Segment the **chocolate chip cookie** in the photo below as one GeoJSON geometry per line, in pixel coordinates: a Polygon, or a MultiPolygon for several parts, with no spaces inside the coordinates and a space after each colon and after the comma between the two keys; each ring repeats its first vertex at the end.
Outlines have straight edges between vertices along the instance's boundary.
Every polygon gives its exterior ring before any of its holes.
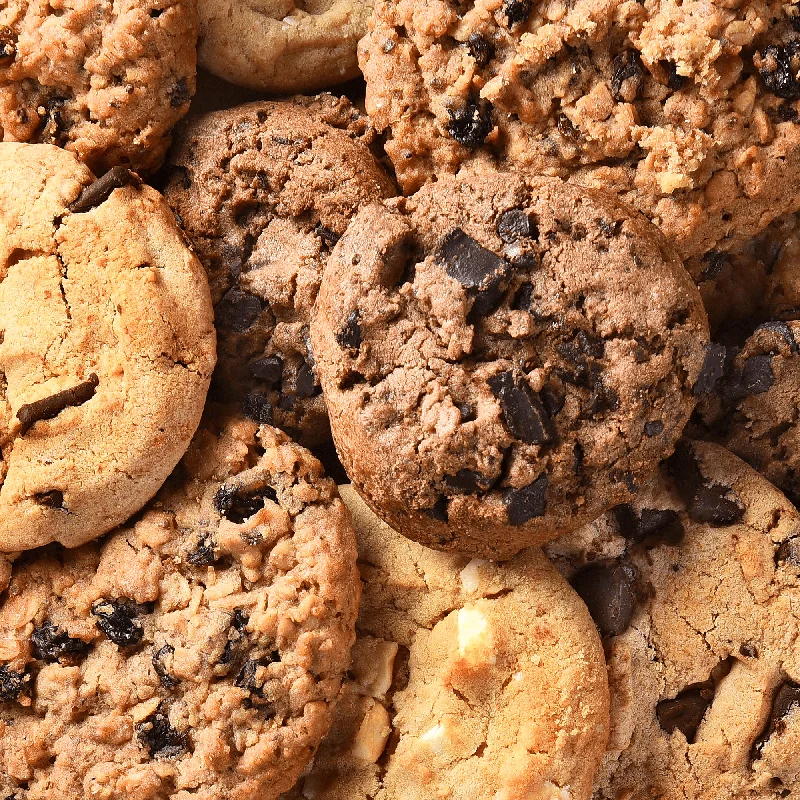
{"type": "Polygon", "coordinates": [[[324,264],[333,246],[361,204],[393,195],[393,185],[367,146],[373,134],[365,118],[345,100],[325,95],[278,103],[256,103],[206,115],[183,126],[169,158],[165,194],[207,270],[211,282],[219,344],[219,363],[213,386],[213,397],[226,402],[239,402],[249,418],[286,429],[305,444],[314,445],[330,440],[325,404],[314,370],[314,359],[308,344],[308,327],[324,264]]]}
{"type": "Polygon", "coordinates": [[[117,530],[102,542],[67,551],[54,545],[17,562],[0,613],[0,794],[27,800],[52,800],[55,786],[62,797],[269,800],[292,786],[330,724],[331,706],[349,659],[359,595],[355,540],[349,515],[316,459],[277,430],[239,419],[208,416],[180,468],[136,523],[117,530]]]}
{"type": "Polygon", "coordinates": [[[170,129],[187,113],[195,88],[197,25],[197,0],[85,0],[81,2],[9,0],[0,6],[0,130],[3,140],[53,144],[71,150],[98,175],[119,164],[140,171],[152,171],[159,167],[170,144],[170,129]]]}
{"type": "Polygon", "coordinates": [[[99,536],[127,519],[152,497],[184,453],[199,423],[215,359],[213,319],[208,284],[199,262],[187,247],[165,200],[126,168],[117,167],[98,179],[70,153],[49,145],[0,143],[0,484],[0,552],[27,549],[57,541],[71,548],[99,536]]]}
{"type": "Polygon", "coordinates": [[[796,644],[800,628],[800,514],[779,491],[735,456],[716,445],[683,441],[661,468],[659,476],[629,505],[621,506],[601,520],[547,547],[588,605],[606,641],[612,701],[612,730],[609,749],[596,789],[596,800],[617,800],[622,797],[685,800],[756,797],[765,800],[796,796],[800,790],[800,765],[797,745],[800,735],[800,666],[796,644]]]}
{"type": "Polygon", "coordinates": [[[524,547],[548,541],[591,520],[634,493],[639,479],[670,453],[694,405],[693,386],[701,368],[709,332],[698,291],[661,234],[641,217],[604,195],[550,179],[498,174],[457,178],[445,177],[409,198],[364,208],[329,257],[312,325],[312,344],[339,455],[354,485],[374,510],[398,531],[429,546],[504,559],[524,547]]]}
{"type": "Polygon", "coordinates": [[[539,550],[529,549],[502,566],[460,555],[436,553],[399,536],[372,514],[349,486],[340,489],[354,516],[364,590],[351,669],[338,703],[334,723],[310,770],[285,800],[427,800],[441,796],[455,800],[537,798],[588,800],[607,734],[607,683],[601,645],[584,606],[539,550]]]}
{"type": "Polygon", "coordinates": [[[369,34],[360,43],[360,62],[367,81],[367,108],[379,128],[390,133],[386,146],[405,192],[411,192],[438,173],[455,173],[462,165],[519,168],[613,191],[661,227],[684,258],[731,247],[758,232],[777,215],[797,210],[800,160],[800,25],[796,6],[777,2],[630,2],[498,0],[377,0],[369,34]]]}

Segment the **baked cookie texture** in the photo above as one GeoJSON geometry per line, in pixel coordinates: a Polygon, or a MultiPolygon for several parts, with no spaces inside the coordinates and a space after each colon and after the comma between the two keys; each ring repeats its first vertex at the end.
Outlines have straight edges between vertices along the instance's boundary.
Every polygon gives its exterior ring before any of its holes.
{"type": "Polygon", "coordinates": [[[17,562],[0,614],[0,792],[26,800],[52,800],[54,790],[66,797],[202,800],[269,800],[292,786],[330,724],[332,704],[349,660],[360,590],[352,522],[333,485],[310,454],[276,429],[210,411],[180,468],[135,523],[119,529],[104,540],[70,551],[54,546],[17,562]]]}
{"type": "Polygon", "coordinates": [[[798,629],[800,515],[789,501],[771,484],[735,456],[717,445],[683,441],[652,483],[632,503],[546,548],[586,601],[605,639],[612,699],[610,744],[594,795],[599,800],[625,797],[700,800],[794,797],[800,790],[798,758],[800,669],[796,644],[798,629]]]}
{"type": "Polygon", "coordinates": [[[73,548],[124,522],[153,496],[185,452],[201,418],[215,358],[213,315],[207,281],[201,265],[185,244],[171,211],[160,195],[122,167],[98,179],[69,152],[47,145],[0,143],[0,442],[0,551],[12,552],[56,541],[73,548]]]}
{"type": "Polygon", "coordinates": [[[404,192],[410,193],[437,174],[486,165],[557,176],[588,186],[610,190],[654,221],[686,258],[736,246],[765,227],[774,217],[797,209],[800,138],[797,103],[800,98],[800,34],[796,7],[773,0],[718,1],[628,0],[534,3],[529,0],[377,0],[368,35],[359,44],[360,65],[367,81],[367,108],[379,129],[389,131],[386,147],[404,192]]]}
{"type": "Polygon", "coordinates": [[[78,2],[71,0],[7,0],[0,8],[0,131],[4,141],[45,143],[67,148],[99,175],[118,164],[149,173],[159,167],[170,144],[170,130],[186,113],[195,90],[197,23],[197,0],[85,0],[78,2]]]}
{"type": "Polygon", "coordinates": [[[205,267],[211,282],[219,344],[219,363],[211,392],[218,400],[241,403],[245,414],[258,422],[276,424],[309,446],[330,441],[326,410],[308,342],[308,328],[324,265],[331,249],[361,205],[395,194],[394,186],[369,149],[374,134],[367,120],[346,99],[323,95],[316,98],[297,98],[291,101],[255,103],[193,119],[181,128],[169,157],[165,194],[205,267]]]}
{"type": "Polygon", "coordinates": [[[364,592],[350,672],[337,705],[333,726],[306,775],[282,800],[427,800],[438,796],[456,800],[538,798],[588,800],[609,729],[607,682],[599,638],[585,607],[539,550],[529,549],[501,567],[482,560],[431,551],[398,535],[373,515],[350,486],[339,488],[355,519],[364,592]]]}
{"type": "Polygon", "coordinates": [[[699,294],[671,248],[656,228],[611,198],[554,179],[496,174],[443,179],[412,196],[361,210],[329,258],[312,323],[312,345],[338,452],[352,482],[373,509],[399,532],[432,547],[501,559],[585,524],[634,493],[639,479],[671,452],[694,406],[693,387],[703,363],[709,333],[699,294]]]}
{"type": "Polygon", "coordinates": [[[360,76],[355,46],[367,31],[367,22],[372,12],[373,0],[260,0],[255,3],[244,0],[198,0],[200,27],[198,58],[203,67],[233,83],[269,93],[285,94],[314,91],[341,83],[360,76]]]}

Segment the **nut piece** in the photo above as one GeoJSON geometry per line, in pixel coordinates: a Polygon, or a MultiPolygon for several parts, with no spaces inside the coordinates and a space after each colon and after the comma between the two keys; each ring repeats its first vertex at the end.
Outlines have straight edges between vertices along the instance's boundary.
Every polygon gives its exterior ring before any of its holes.
{"type": "Polygon", "coordinates": [[[358,693],[380,700],[384,699],[392,684],[394,667],[394,661],[398,651],[398,643],[370,637],[358,638],[353,647],[351,672],[355,682],[355,689],[358,693]]]}
{"type": "Polygon", "coordinates": [[[383,752],[391,732],[390,718],[387,710],[379,703],[370,699],[367,703],[367,709],[355,738],[350,753],[355,758],[370,763],[376,763],[383,752]]]}

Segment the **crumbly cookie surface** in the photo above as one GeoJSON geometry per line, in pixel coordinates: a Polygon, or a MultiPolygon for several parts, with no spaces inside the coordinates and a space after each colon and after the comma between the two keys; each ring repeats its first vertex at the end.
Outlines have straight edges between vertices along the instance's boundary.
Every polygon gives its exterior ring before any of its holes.
{"type": "Polygon", "coordinates": [[[208,415],[180,468],[136,523],[116,531],[103,541],[68,551],[53,546],[17,563],[0,611],[0,793],[24,800],[52,800],[54,788],[64,797],[168,800],[269,800],[292,786],[330,724],[331,706],[347,664],[360,594],[351,518],[316,459],[277,430],[236,418],[208,415]]]}
{"type": "Polygon", "coordinates": [[[2,143],[0,147],[0,435],[0,549],[7,552],[40,546],[53,541],[75,547],[122,523],[152,497],[184,453],[199,423],[215,359],[213,319],[207,280],[196,257],[188,249],[163,198],[122,167],[97,179],[68,152],[48,145],[2,143]]]}
{"type": "Polygon", "coordinates": [[[241,403],[245,414],[259,422],[274,423],[310,446],[330,440],[326,411],[308,342],[308,327],[325,260],[359,206],[394,194],[393,185],[368,148],[373,134],[365,117],[345,100],[326,95],[278,103],[255,103],[201,117],[182,127],[170,156],[165,194],[208,272],[212,288],[219,345],[219,363],[212,390],[216,399],[241,403]]]}
{"type": "Polygon", "coordinates": [[[588,799],[607,733],[607,685],[600,642],[584,606],[539,551],[529,550],[502,566],[460,555],[433,552],[396,534],[373,515],[350,487],[341,487],[342,496],[352,510],[359,544],[359,564],[365,588],[349,680],[344,684],[331,731],[303,780],[281,800],[428,800],[432,798],[516,800],[525,797],[588,799]]]}
{"type": "Polygon", "coordinates": [[[775,216],[797,209],[800,138],[797,103],[800,96],[800,34],[796,7],[773,0],[720,1],[626,0],[534,3],[529,0],[378,0],[368,36],[359,44],[360,62],[368,84],[367,108],[379,128],[390,131],[387,147],[404,191],[409,193],[438,173],[453,173],[463,166],[489,165],[559,176],[585,185],[612,191],[658,224],[685,258],[731,247],[763,229],[775,216]]]}
{"type": "Polygon", "coordinates": [[[412,197],[366,208],[358,214],[328,261],[312,324],[312,343],[339,454],[352,482],[374,510],[398,531],[429,546],[502,559],[592,520],[606,509],[625,500],[659,460],[669,454],[694,406],[693,385],[700,371],[709,332],[698,292],[667,242],[651,224],[608,198],[553,179],[494,174],[443,179],[412,197]]]}
{"type": "Polygon", "coordinates": [[[119,164],[144,172],[158,169],[170,144],[170,129],[187,113],[195,88],[197,25],[197,0],[82,0],[9,0],[0,6],[0,130],[3,140],[53,144],[71,150],[98,175],[119,164]]]}

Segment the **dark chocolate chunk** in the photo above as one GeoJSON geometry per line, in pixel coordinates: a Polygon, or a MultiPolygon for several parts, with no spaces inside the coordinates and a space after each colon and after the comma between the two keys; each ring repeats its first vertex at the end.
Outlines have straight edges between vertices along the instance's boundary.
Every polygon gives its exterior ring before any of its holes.
{"type": "Polygon", "coordinates": [[[622,535],[634,543],[647,548],[663,544],[672,546],[680,543],[684,539],[685,531],[679,515],[676,511],[668,509],[660,510],[644,508],[638,515],[629,504],[623,504],[612,509],[616,518],[622,535]]]}
{"type": "Polygon", "coordinates": [[[277,502],[277,494],[271,486],[264,486],[255,490],[241,491],[234,481],[222,485],[215,494],[213,501],[214,508],[223,517],[236,524],[241,524],[254,515],[263,507],[265,499],[277,502]]]}
{"type": "Polygon", "coordinates": [[[86,642],[79,638],[70,637],[66,632],[49,622],[45,622],[44,624],[34,629],[30,639],[35,657],[48,662],[57,662],[66,657],[85,655],[91,648],[91,643],[86,642]]]}
{"type": "Polygon", "coordinates": [[[546,473],[540,476],[533,482],[519,489],[509,487],[503,491],[503,500],[505,505],[509,523],[514,526],[522,525],[534,518],[541,517],[545,514],[547,502],[546,496],[549,478],[546,473]]]}
{"type": "Polygon", "coordinates": [[[555,431],[551,421],[541,401],[524,379],[517,379],[512,372],[505,372],[490,377],[488,383],[500,405],[506,425],[514,437],[521,441],[532,444],[542,444],[554,441],[555,431]]]}
{"type": "Polygon", "coordinates": [[[566,395],[562,388],[555,383],[552,382],[545,385],[539,394],[541,400],[544,407],[551,419],[557,415],[562,410],[566,400],[566,395]]]}
{"type": "Polygon", "coordinates": [[[694,737],[704,717],[714,698],[715,689],[714,682],[710,680],[689,685],[684,689],[673,699],[661,700],[656,707],[656,713],[660,726],[668,733],[679,730],[690,744],[694,742],[694,737]]]}
{"type": "Polygon", "coordinates": [[[444,481],[450,489],[472,493],[488,490],[494,481],[473,470],[464,468],[459,470],[455,475],[444,475],[444,481]]]}
{"type": "Polygon", "coordinates": [[[782,45],[769,45],[762,51],[757,51],[754,57],[754,62],[768,91],[781,98],[788,100],[795,100],[800,99],[800,42],[795,41],[782,45]]]}
{"type": "Polygon", "coordinates": [[[250,375],[258,380],[262,381],[270,387],[274,387],[280,384],[282,376],[282,360],[278,357],[271,356],[258,359],[250,363],[249,368],[250,375]]]}
{"type": "Polygon", "coordinates": [[[493,119],[493,109],[491,103],[483,99],[470,100],[463,108],[449,111],[450,119],[446,127],[450,136],[462,145],[470,149],[476,149],[482,145],[491,132],[494,126],[493,119]]]}
{"type": "Polygon", "coordinates": [[[171,726],[166,705],[162,702],[153,713],[143,721],[135,726],[138,740],[147,748],[151,757],[161,759],[170,759],[177,758],[189,751],[189,737],[184,733],[178,732],[171,726]]]}
{"type": "Polygon", "coordinates": [[[84,213],[100,205],[107,200],[115,189],[130,186],[139,187],[143,181],[127,167],[117,166],[111,169],[102,176],[84,188],[78,198],[68,208],[73,213],[84,213]]]}
{"type": "Polygon", "coordinates": [[[173,108],[177,108],[189,102],[191,98],[191,92],[187,84],[186,78],[182,78],[168,90],[168,97],[170,104],[173,108]]]}
{"type": "Polygon", "coordinates": [[[59,490],[50,490],[45,492],[35,494],[33,499],[40,505],[49,508],[64,510],[67,510],[64,504],[64,498],[63,493],[59,490]]]}
{"type": "Polygon", "coordinates": [[[493,44],[486,38],[477,32],[473,32],[468,38],[466,44],[468,51],[479,67],[485,67],[491,60],[494,55],[495,49],[493,44]]]}
{"type": "Polygon", "coordinates": [[[235,285],[226,293],[215,307],[214,311],[216,325],[223,330],[239,333],[245,332],[256,322],[263,310],[262,301],[257,297],[243,291],[235,285]]]}
{"type": "Polygon", "coordinates": [[[538,228],[531,220],[527,212],[522,209],[518,208],[503,212],[499,217],[497,223],[497,232],[504,243],[512,243],[522,238],[536,238],[538,235],[538,228]]]}
{"type": "Polygon", "coordinates": [[[725,346],[711,342],[707,347],[700,373],[693,387],[693,394],[697,396],[713,393],[719,380],[723,377],[725,370],[726,356],[727,352],[725,346]]]}
{"type": "Polygon", "coordinates": [[[707,265],[700,275],[698,282],[702,283],[718,276],[724,267],[728,262],[728,257],[727,253],[718,251],[708,251],[702,258],[703,263],[707,265]]]}
{"type": "Polygon", "coordinates": [[[348,316],[345,325],[336,335],[336,341],[342,349],[358,352],[360,348],[362,340],[362,331],[359,322],[360,316],[358,310],[354,310],[348,316]]]}
{"type": "Polygon", "coordinates": [[[634,612],[636,599],[634,589],[637,572],[630,565],[619,563],[602,563],[588,566],[575,575],[570,583],[585,603],[601,635],[605,637],[615,636],[624,632],[628,627],[634,612]]]}
{"type": "Polygon", "coordinates": [[[782,321],[770,321],[760,325],[755,331],[754,336],[760,332],[767,332],[775,334],[781,337],[789,347],[791,353],[796,353],[800,352],[800,347],[794,336],[793,332],[790,326],[782,321]]]}
{"type": "Polygon", "coordinates": [[[202,567],[209,566],[216,563],[215,544],[212,537],[208,534],[203,534],[194,549],[186,555],[187,562],[193,566],[202,567]]]}
{"type": "Polygon", "coordinates": [[[321,388],[318,382],[312,366],[308,361],[304,361],[297,371],[296,380],[296,389],[297,395],[301,398],[309,398],[320,393],[321,388]]]}
{"type": "Polygon", "coordinates": [[[136,620],[142,609],[132,600],[125,598],[117,599],[104,599],[96,601],[91,608],[91,613],[97,618],[96,625],[111,641],[120,647],[126,647],[138,644],[143,637],[144,633],[143,629],[136,620]]]}
{"type": "Polygon", "coordinates": [[[16,58],[16,38],[12,30],[6,26],[0,26],[0,66],[6,66],[16,58]]]}
{"type": "Polygon", "coordinates": [[[646,422],[644,426],[644,432],[647,437],[654,437],[660,435],[664,429],[663,421],[657,420],[646,422]]]}
{"type": "Polygon", "coordinates": [[[530,311],[533,295],[533,284],[526,282],[521,284],[514,296],[511,306],[513,310],[524,311],[530,311]]]}
{"type": "Polygon", "coordinates": [[[432,507],[423,510],[423,513],[432,518],[444,522],[448,522],[448,499],[443,495],[441,495],[432,507]]]}
{"type": "Polygon", "coordinates": [[[271,424],[273,420],[273,410],[272,405],[267,397],[263,394],[259,392],[251,392],[245,396],[242,402],[242,412],[245,417],[260,424],[271,424]]]}
{"type": "Polygon", "coordinates": [[[617,55],[612,64],[612,74],[611,85],[612,95],[615,101],[633,103],[638,97],[642,89],[644,81],[644,69],[638,52],[632,49],[628,49],[617,55]]]}
{"type": "Polygon", "coordinates": [[[161,684],[166,689],[174,688],[179,681],[169,672],[167,665],[168,660],[174,653],[174,649],[170,644],[166,644],[158,649],[154,648],[151,657],[152,664],[161,684]]]}
{"type": "Polygon", "coordinates": [[[318,223],[314,231],[316,235],[331,247],[335,246],[340,239],[340,235],[334,231],[320,223],[318,223]]]}
{"type": "Polygon", "coordinates": [[[742,369],[741,378],[741,389],[748,394],[759,394],[768,391],[774,382],[774,376],[772,370],[771,363],[772,357],[769,355],[754,355],[746,360],[742,369]]]}
{"type": "Polygon", "coordinates": [[[507,20],[508,27],[510,28],[525,21],[529,18],[533,5],[532,0],[505,0],[502,11],[507,20]]]}
{"type": "Polygon", "coordinates": [[[578,330],[572,338],[561,341],[558,346],[559,352],[572,364],[576,366],[584,366],[589,359],[601,359],[604,354],[604,341],[597,337],[582,330],[578,330]]]}
{"type": "Polygon", "coordinates": [[[771,710],[765,727],[761,734],[755,741],[751,753],[753,760],[759,758],[764,745],[774,734],[779,736],[785,731],[785,719],[796,709],[800,708],[800,685],[790,682],[785,682],[778,690],[774,698],[771,710]]]}
{"type": "Polygon", "coordinates": [[[8,702],[17,700],[23,689],[30,679],[29,675],[24,672],[16,672],[6,665],[0,665],[0,702],[8,702]]]}
{"type": "Polygon", "coordinates": [[[462,424],[467,422],[474,421],[477,417],[477,412],[473,405],[466,403],[458,404],[458,408],[460,416],[460,421],[462,424]]]}
{"type": "Polygon", "coordinates": [[[16,414],[21,426],[18,435],[22,435],[38,421],[53,419],[64,410],[69,407],[75,407],[84,404],[94,396],[99,380],[96,374],[91,374],[87,380],[73,387],[29,404],[22,405],[16,414]]]}

